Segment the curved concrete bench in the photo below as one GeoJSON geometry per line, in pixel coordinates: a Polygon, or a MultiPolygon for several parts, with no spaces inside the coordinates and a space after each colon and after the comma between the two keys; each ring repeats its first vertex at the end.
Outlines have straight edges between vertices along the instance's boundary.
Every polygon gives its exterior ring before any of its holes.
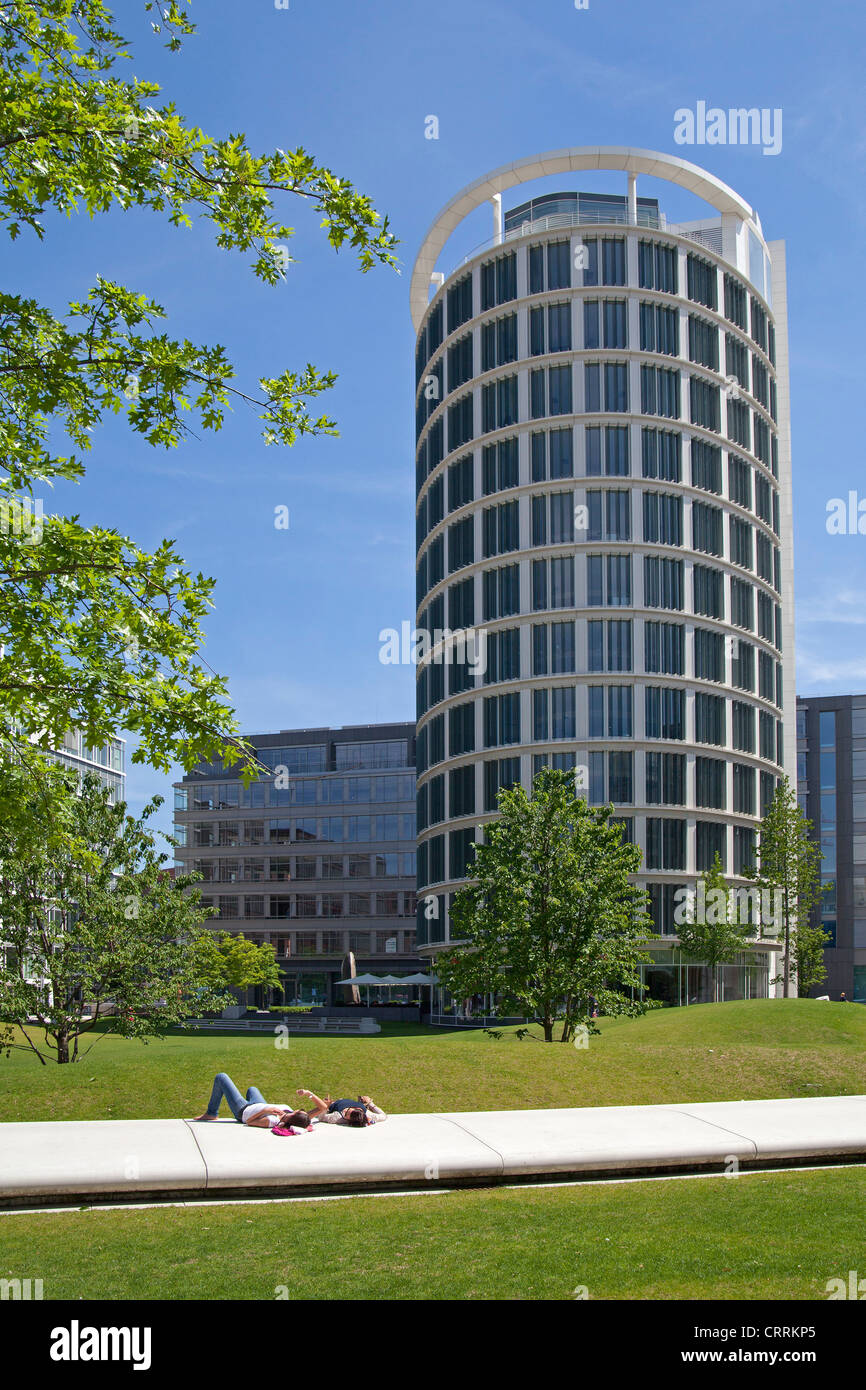
{"type": "Polygon", "coordinates": [[[311,1134],[288,1139],[226,1120],[211,1123],[182,1120],[39,1122],[0,1125],[0,1207],[92,1200],[129,1200],[262,1194],[364,1191],[555,1177],[724,1170],[734,1157],[741,1166],[866,1159],[866,1096],[673,1105],[399,1115],[363,1131],[323,1124],[311,1134]]]}

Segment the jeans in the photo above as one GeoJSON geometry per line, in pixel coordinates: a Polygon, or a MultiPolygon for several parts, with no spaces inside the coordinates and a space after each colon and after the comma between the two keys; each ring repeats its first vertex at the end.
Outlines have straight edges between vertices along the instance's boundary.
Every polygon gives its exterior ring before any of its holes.
{"type": "Polygon", "coordinates": [[[218,1113],[222,1099],[225,1098],[236,1120],[242,1123],[242,1114],[247,1105],[254,1103],[264,1103],[264,1098],[258,1088],[252,1087],[248,1088],[245,1099],[227,1074],[219,1073],[215,1078],[211,1096],[206,1113],[215,1117],[218,1113]]]}

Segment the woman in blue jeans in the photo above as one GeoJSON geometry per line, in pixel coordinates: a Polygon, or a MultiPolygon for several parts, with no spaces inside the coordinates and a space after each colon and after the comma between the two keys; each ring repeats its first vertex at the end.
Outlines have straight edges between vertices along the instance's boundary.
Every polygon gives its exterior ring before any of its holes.
{"type": "Polygon", "coordinates": [[[205,1113],[195,1118],[200,1121],[216,1121],[223,1097],[227,1101],[236,1121],[252,1127],[269,1128],[287,1128],[291,1126],[306,1130],[310,1123],[310,1115],[305,1111],[295,1110],[285,1104],[277,1105],[268,1105],[257,1087],[248,1087],[245,1099],[227,1074],[219,1073],[214,1080],[211,1097],[205,1113]]]}

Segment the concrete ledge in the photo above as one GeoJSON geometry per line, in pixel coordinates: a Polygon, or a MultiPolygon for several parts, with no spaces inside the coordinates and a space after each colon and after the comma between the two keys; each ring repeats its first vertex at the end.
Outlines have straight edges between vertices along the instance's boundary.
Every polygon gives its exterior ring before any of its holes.
{"type": "MultiPolygon", "coordinates": [[[[475,1112],[449,1116],[469,1133],[494,1148],[502,1157],[504,1174],[510,1176],[656,1168],[671,1166],[721,1164],[732,1154],[744,1162],[757,1157],[756,1147],[746,1136],[730,1133],[700,1118],[667,1106],[651,1107],[609,1107],[590,1109],[525,1112],[475,1112]]],[[[862,1139],[866,1142],[866,1120],[862,1139]]]]}
{"type": "Polygon", "coordinates": [[[11,1123],[0,1125],[0,1203],[15,1197],[67,1196],[82,1193],[148,1193],[164,1190],[199,1192],[206,1186],[206,1167],[189,1127],[179,1120],[144,1120],[11,1123]]]}
{"type": "Polygon", "coordinates": [[[0,1207],[69,1202],[264,1194],[421,1188],[438,1185],[483,1184],[553,1177],[679,1172],[722,1171],[734,1156],[743,1168],[782,1163],[803,1165],[866,1158],[866,1096],[673,1105],[399,1115],[361,1132],[343,1126],[317,1126],[314,1133],[286,1139],[227,1120],[212,1123],[178,1120],[38,1122],[0,1125],[0,1207]]]}
{"type": "Polygon", "coordinates": [[[729,1103],[705,1103],[679,1107],[680,1111],[706,1123],[734,1130],[748,1137],[755,1147],[756,1159],[769,1160],[815,1156],[827,1157],[866,1153],[866,1096],[847,1097],[811,1097],[794,1100],[754,1100],[729,1103]]]}
{"type": "Polygon", "coordinates": [[[479,1139],[445,1117],[434,1115],[401,1115],[363,1130],[331,1125],[316,1126],[313,1134],[284,1139],[231,1122],[189,1123],[207,1168],[207,1191],[244,1188],[294,1188],[420,1184],[502,1176],[502,1163],[499,1155],[479,1139]]]}

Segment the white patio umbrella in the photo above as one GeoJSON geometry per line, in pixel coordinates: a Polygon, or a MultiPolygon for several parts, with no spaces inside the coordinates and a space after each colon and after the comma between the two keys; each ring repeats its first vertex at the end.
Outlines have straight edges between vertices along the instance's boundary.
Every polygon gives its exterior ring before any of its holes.
{"type": "Polygon", "coordinates": [[[384,982],[380,977],[368,973],[363,975],[358,975],[349,981],[338,981],[339,984],[351,983],[355,985],[367,985],[367,1006],[370,1006],[369,989],[371,985],[377,986],[384,982]]]}

